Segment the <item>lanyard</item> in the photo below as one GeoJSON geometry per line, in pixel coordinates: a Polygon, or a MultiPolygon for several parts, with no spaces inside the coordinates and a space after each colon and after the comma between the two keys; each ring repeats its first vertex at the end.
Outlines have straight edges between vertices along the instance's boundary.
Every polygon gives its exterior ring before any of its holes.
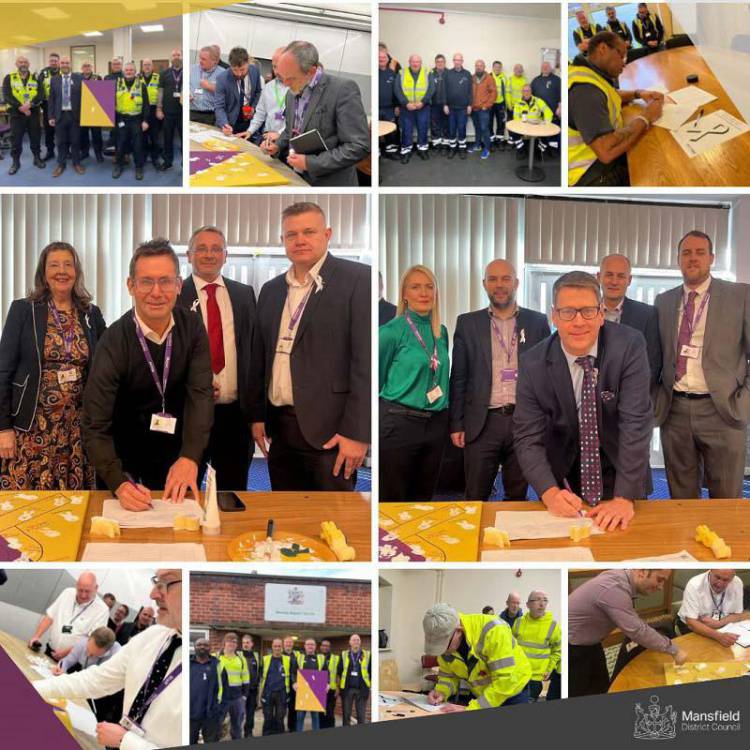
{"type": "Polygon", "coordinates": [[[75,601],[71,614],[72,619],[69,621],[68,625],[72,626],[75,621],[93,604],[93,599],[74,616],[75,610],[77,605],[75,601]]]}
{"type": "Polygon", "coordinates": [[[288,293],[287,298],[287,308],[290,313],[290,320],[288,325],[287,334],[284,338],[287,340],[293,339],[294,330],[305,308],[313,289],[314,284],[311,280],[311,284],[309,289],[294,311],[293,313],[289,305],[290,298],[288,293]]]}
{"type": "MultiPolygon", "coordinates": [[[[136,716],[131,718],[135,723],[140,725],[154,700],[179,676],[182,670],[182,665],[180,662],[152,692],[144,702],[141,708],[137,713],[136,716]]],[[[148,675],[141,688],[141,691],[147,685],[151,678],[152,673],[156,663],[162,654],[167,648],[165,647],[154,662],[148,675]]],[[[167,647],[170,645],[168,641],[167,647]]]]}
{"type": "Polygon", "coordinates": [[[182,73],[182,69],[180,69],[179,75],[175,75],[175,70],[172,66],[171,71],[171,75],[172,75],[175,88],[177,88],[181,85],[182,73]]]}
{"type": "Polygon", "coordinates": [[[709,591],[714,607],[714,612],[718,614],[721,619],[723,608],[723,603],[726,595],[726,591],[722,592],[722,593],[719,599],[718,604],[711,588],[709,583],[709,591]]]}
{"type": "Polygon", "coordinates": [[[70,362],[72,358],[72,346],[74,339],[74,320],[73,316],[75,313],[71,313],[71,322],[67,331],[64,329],[60,315],[53,301],[51,299],[49,304],[56,324],[60,331],[63,338],[66,356],[66,360],[70,362]]]}
{"type": "Polygon", "coordinates": [[[430,363],[430,368],[436,376],[440,362],[437,351],[437,339],[434,338],[434,343],[432,356],[430,357],[426,343],[413,322],[407,310],[405,313],[405,317],[410,328],[425,352],[428,355],[430,363]]]}
{"type": "Polygon", "coordinates": [[[153,379],[162,400],[162,414],[166,414],[165,395],[171,365],[171,361],[173,337],[173,331],[169,332],[166,342],[166,348],[163,372],[163,382],[159,381],[158,375],[154,361],[147,344],[142,330],[136,318],[134,312],[133,317],[136,329],[137,336],[153,379]]]}
{"type": "Polygon", "coordinates": [[[353,651],[350,651],[350,671],[354,668],[358,668],[361,662],[362,658],[362,652],[360,651],[355,654],[353,651]]]}
{"type": "Polygon", "coordinates": [[[494,316],[490,313],[491,324],[495,335],[502,349],[506,355],[508,365],[510,366],[512,362],[512,358],[517,344],[517,327],[514,319],[514,328],[509,347],[507,346],[499,328],[498,328],[494,319],[494,316]]]}
{"type": "MultiPolygon", "coordinates": [[[[687,321],[688,330],[691,341],[695,329],[698,325],[710,297],[710,290],[707,290],[705,293],[697,312],[693,320],[686,319],[687,321]]],[[[685,299],[683,296],[683,318],[685,315],[686,304],[685,299]]]]}
{"type": "Polygon", "coordinates": [[[286,92],[282,90],[282,86],[279,86],[275,80],[274,82],[272,92],[278,109],[283,110],[285,106],[286,92]]]}
{"type": "Polygon", "coordinates": [[[306,112],[312,98],[313,90],[322,76],[322,68],[318,69],[307,86],[307,91],[305,91],[296,98],[294,120],[294,130],[296,135],[300,135],[306,112]]]}

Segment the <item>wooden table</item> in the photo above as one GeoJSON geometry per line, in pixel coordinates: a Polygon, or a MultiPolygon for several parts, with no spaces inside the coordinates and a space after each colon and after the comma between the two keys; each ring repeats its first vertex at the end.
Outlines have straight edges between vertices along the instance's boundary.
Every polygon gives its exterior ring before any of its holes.
{"type": "Polygon", "coordinates": [[[386,136],[395,131],[397,127],[395,122],[389,121],[378,121],[378,137],[381,138],[386,136]]]}
{"type": "Polygon", "coordinates": [[[529,138],[529,164],[517,167],[516,174],[520,179],[530,182],[539,182],[545,179],[545,171],[534,164],[536,137],[551,137],[560,133],[560,127],[552,123],[518,120],[511,120],[506,122],[506,126],[509,131],[529,138]]]}
{"type": "MultiPolygon", "coordinates": [[[[732,547],[732,561],[750,560],[750,500],[717,500],[663,500],[637,501],[635,518],[626,531],[620,530],[590,537],[580,542],[574,542],[568,539],[521,540],[511,542],[511,549],[558,548],[561,554],[560,560],[564,560],[564,548],[576,546],[590,547],[595,559],[601,561],[618,561],[676,553],[684,549],[699,560],[714,561],[712,551],[694,540],[696,526],[706,524],[732,547]]],[[[522,502],[484,502],[482,509],[482,528],[494,525],[496,511],[544,511],[542,502],[522,502]]],[[[480,550],[497,548],[482,545],[480,536],[480,550]]]]}
{"type": "MultiPolygon", "coordinates": [[[[609,692],[617,692],[663,686],[667,685],[664,670],[664,664],[673,663],[673,657],[668,654],[651,650],[647,650],[638,655],[622,669],[610,686],[609,692]]],[[[722,646],[716,641],[694,633],[677,637],[672,641],[688,654],[688,662],[750,662],[750,651],[737,645],[727,648],[722,646]]]]}
{"type": "Polygon", "coordinates": [[[203,543],[208,561],[228,561],[227,544],[241,533],[265,529],[269,519],[273,518],[276,530],[299,533],[309,537],[320,537],[320,522],[331,520],[344,532],[348,543],[356,549],[356,562],[368,562],[371,558],[371,507],[369,493],[323,492],[237,492],[246,508],[240,512],[221,512],[221,534],[213,536],[205,535],[200,532],[175,531],[169,528],[123,529],[120,537],[115,540],[90,536],[90,518],[101,514],[104,499],[112,497],[110,492],[92,491],[78,554],[79,561],[88,541],[123,543],[123,559],[134,562],[127,554],[126,543],[203,543]]]}
{"type": "MultiPolygon", "coordinates": [[[[685,153],[668,130],[660,127],[652,127],[627,154],[631,186],[750,186],[750,132],[719,145],[691,159],[685,153]]],[[[654,53],[627,65],[619,78],[621,90],[648,89],[659,85],[671,91],[687,87],[686,76],[692,73],[699,75],[698,87],[719,98],[703,107],[705,116],[722,109],[743,122],[743,117],[695,47],[684,47],[654,53]]],[[[628,123],[643,111],[640,104],[631,104],[623,109],[624,120],[628,123]]]]}
{"type": "MultiPolygon", "coordinates": [[[[0,630],[0,645],[25,676],[32,682],[44,679],[32,669],[25,655],[32,653],[23,641],[0,630]]],[[[74,729],[73,736],[83,750],[102,750],[100,746],[93,737],[74,729]]],[[[85,709],[91,711],[87,701],[76,700],[72,702],[85,709]]],[[[41,652],[37,656],[43,657],[51,668],[55,663],[41,652]]]]}
{"type": "MultiPolygon", "coordinates": [[[[381,706],[378,702],[378,721],[386,721],[410,718],[416,718],[445,715],[448,711],[441,711],[429,712],[405,700],[390,707],[381,706]]],[[[389,697],[402,698],[411,694],[406,692],[392,691],[380,691],[380,695],[389,697]]],[[[451,712],[463,711],[466,707],[451,704],[451,712]]]]}
{"type": "MultiPolygon", "coordinates": [[[[284,177],[289,180],[289,186],[309,187],[309,184],[297,173],[280,160],[265,153],[255,144],[243,138],[235,138],[234,141],[241,151],[250,153],[261,162],[273,169],[284,177]]],[[[211,130],[219,134],[222,132],[219,128],[198,123],[191,123],[189,125],[198,127],[205,130],[211,130]]],[[[190,151],[201,151],[205,150],[201,143],[190,139],[190,151]]]]}

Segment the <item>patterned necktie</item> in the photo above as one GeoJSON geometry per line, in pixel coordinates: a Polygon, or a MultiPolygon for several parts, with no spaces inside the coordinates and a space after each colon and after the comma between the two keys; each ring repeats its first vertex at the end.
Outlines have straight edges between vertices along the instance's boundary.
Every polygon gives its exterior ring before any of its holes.
{"type": "Polygon", "coordinates": [[[216,291],[219,285],[215,283],[211,283],[204,286],[207,296],[207,327],[210,349],[212,370],[214,374],[220,373],[225,368],[225,357],[221,316],[216,296],[216,291]]]}
{"type": "Polygon", "coordinates": [[[678,354],[675,371],[675,383],[687,374],[687,360],[689,359],[681,354],[683,346],[690,345],[693,320],[694,320],[696,291],[690,291],[688,295],[688,301],[684,306],[683,313],[678,336],[677,349],[678,354]]]}
{"type": "Polygon", "coordinates": [[[583,382],[582,387],[579,420],[581,494],[585,502],[592,506],[598,505],[602,498],[603,491],[596,405],[596,387],[593,368],[594,357],[589,356],[577,357],[575,361],[583,370],[583,382]]]}
{"type": "Polygon", "coordinates": [[[164,680],[167,675],[167,671],[170,664],[176,651],[181,645],[181,637],[175,634],[172,638],[167,648],[156,660],[147,682],[142,685],[132,704],[128,713],[128,717],[137,723],[141,723],[143,716],[142,712],[145,703],[154,691],[164,680]]]}
{"type": "Polygon", "coordinates": [[[70,108],[70,77],[66,75],[63,80],[64,80],[64,85],[63,108],[66,109],[70,108]]]}

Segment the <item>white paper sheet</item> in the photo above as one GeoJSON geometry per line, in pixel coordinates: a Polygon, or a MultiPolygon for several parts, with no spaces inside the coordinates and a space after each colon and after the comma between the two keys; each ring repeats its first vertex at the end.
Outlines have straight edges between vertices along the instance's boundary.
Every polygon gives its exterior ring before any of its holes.
{"type": "Polygon", "coordinates": [[[173,528],[175,515],[191,515],[203,518],[203,511],[200,505],[194,500],[188,499],[181,503],[174,503],[156,499],[152,501],[153,509],[139,512],[124,510],[117,499],[106,499],[103,504],[103,511],[102,515],[106,518],[118,521],[122,528],[173,528]]]}
{"type": "Polygon", "coordinates": [[[684,549],[679,552],[655,556],[638,558],[625,561],[627,563],[651,562],[656,561],[667,561],[690,562],[697,561],[697,559],[684,549]]]}
{"type": "Polygon", "coordinates": [[[596,560],[590,549],[585,547],[561,547],[559,548],[531,549],[507,549],[485,550],[481,552],[481,561],[495,562],[514,561],[524,562],[535,561],[543,561],[588,562],[596,560]]]}
{"type": "Polygon", "coordinates": [[[571,526],[591,526],[591,536],[605,533],[596,527],[590,519],[580,517],[576,518],[567,518],[552,515],[549,511],[498,511],[495,518],[495,528],[508,532],[509,540],[560,538],[569,538],[571,526]]]}
{"type": "Polygon", "coordinates": [[[96,543],[88,543],[81,558],[81,562],[120,562],[124,559],[138,560],[140,562],[169,562],[173,561],[198,562],[203,562],[207,560],[204,547],[200,544],[192,543],[150,544],[96,543]]]}
{"type": "Polygon", "coordinates": [[[68,700],[65,709],[67,714],[70,719],[73,728],[86,734],[91,736],[96,737],[97,720],[93,712],[75,704],[68,700]]]}
{"type": "Polygon", "coordinates": [[[717,99],[716,96],[694,85],[690,85],[681,89],[670,92],[668,95],[676,105],[692,107],[694,110],[717,99]]]}
{"type": "Polygon", "coordinates": [[[677,130],[693,116],[699,108],[716,99],[717,97],[696,86],[687,86],[683,88],[666,94],[672,101],[665,101],[662,116],[653,124],[673,131],[677,130]]]}
{"type": "Polygon", "coordinates": [[[718,632],[735,634],[739,636],[739,637],[735,644],[745,648],[750,647],[750,621],[741,621],[743,622],[731,623],[721,628],[720,628],[718,632]]]}
{"type": "Polygon", "coordinates": [[[27,654],[27,659],[29,662],[32,669],[41,677],[47,679],[55,676],[54,675],[51,670],[51,666],[46,658],[35,654],[27,654]]]}
{"type": "Polygon", "coordinates": [[[399,698],[395,696],[386,695],[379,693],[378,701],[381,706],[387,707],[391,707],[396,705],[401,702],[399,698]]]}
{"type": "Polygon", "coordinates": [[[434,705],[430,704],[426,695],[416,693],[412,694],[404,694],[401,696],[403,700],[421,709],[432,713],[440,711],[442,705],[434,705]]]}
{"type": "Polygon", "coordinates": [[[724,143],[747,132],[750,128],[746,123],[734,117],[723,109],[702,117],[696,127],[694,119],[689,121],[677,131],[673,131],[674,138],[688,156],[692,158],[716,146],[724,143]]]}

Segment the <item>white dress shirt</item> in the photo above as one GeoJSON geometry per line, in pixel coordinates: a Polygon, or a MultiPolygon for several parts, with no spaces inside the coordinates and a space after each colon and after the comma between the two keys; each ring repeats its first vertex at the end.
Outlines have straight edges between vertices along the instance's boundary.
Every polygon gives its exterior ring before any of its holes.
{"type": "Polygon", "coordinates": [[[109,610],[106,604],[98,596],[87,602],[80,604],[76,601],[76,590],[73,586],[63,590],[56,600],[47,609],[46,614],[53,622],[49,630],[49,644],[52,650],[72,648],[82,636],[87,636],[97,628],[106,626],[109,618],[109,610]],[[69,625],[73,628],[71,633],[63,633],[62,628],[69,625]]]}
{"type": "MultiPolygon", "coordinates": [[[[706,304],[700,319],[693,329],[690,345],[699,348],[699,356],[695,358],[687,358],[687,374],[674,384],[674,390],[685,392],[705,394],[709,392],[702,366],[702,359],[706,321],[710,305],[710,295],[709,300],[706,304]]],[[[693,291],[683,284],[683,294],[678,313],[677,322],[676,340],[679,340],[679,331],[683,315],[683,308],[690,290],[698,293],[694,301],[694,314],[697,315],[699,309],[709,288],[711,280],[711,276],[693,291]]]]}
{"type": "Polygon", "coordinates": [[[170,332],[174,327],[175,323],[173,315],[170,317],[170,321],[165,331],[161,336],[149,327],[140,317],[134,307],[135,317],[146,339],[160,346],[165,342],[170,332]]]}
{"type": "MultiPolygon", "coordinates": [[[[573,386],[577,411],[580,417],[580,410],[583,379],[584,372],[582,367],[575,362],[578,357],[583,355],[576,355],[568,353],[561,341],[561,347],[567,361],[573,386]]],[[[598,352],[598,338],[587,354],[596,359],[598,352]]]]}
{"type": "MultiPolygon", "coordinates": [[[[308,272],[303,283],[297,282],[292,265],[286,273],[286,280],[288,288],[286,302],[282,311],[278,339],[288,336],[294,340],[299,329],[304,312],[300,316],[291,334],[287,331],[294,312],[312,286],[316,285],[311,294],[319,293],[320,288],[319,272],[327,256],[327,251],[308,272]]],[[[290,360],[290,354],[281,352],[277,348],[274,359],[268,394],[270,402],[276,406],[294,406],[293,389],[290,360]]]]}
{"type": "Polygon", "coordinates": [[[705,616],[711,617],[715,612],[719,612],[722,618],[730,614],[743,613],[743,585],[741,579],[736,575],[722,594],[718,594],[712,590],[709,580],[709,573],[705,572],[689,579],[685,587],[681,606],[678,613],[679,618],[685,622],[688,618],[695,619],[705,616]]]}
{"type": "Polygon", "coordinates": [[[262,89],[249,129],[250,134],[254,134],[262,127],[265,132],[279,132],[285,127],[285,120],[284,116],[286,97],[288,90],[278,79],[273,79],[262,89]]]}
{"type": "Polygon", "coordinates": [[[62,74],[61,87],[61,107],[62,111],[72,111],[72,81],[71,74],[62,74]],[[67,103],[65,95],[67,87],[68,96],[67,103]]]}
{"type": "Polygon", "coordinates": [[[208,330],[208,316],[207,307],[208,293],[203,289],[210,283],[217,283],[216,298],[221,318],[222,325],[225,366],[221,372],[213,375],[214,384],[219,386],[219,404],[230,404],[238,399],[237,360],[236,341],[232,305],[224,279],[221,275],[212,282],[208,282],[193,274],[192,276],[198,296],[201,313],[206,330],[208,330]]]}
{"type": "Polygon", "coordinates": [[[618,304],[618,305],[613,308],[610,308],[604,304],[603,307],[605,319],[607,321],[619,324],[621,320],[622,311],[625,297],[623,297],[618,304]]]}
{"type": "MultiPolygon", "coordinates": [[[[133,638],[116,654],[105,663],[73,674],[59,676],[34,682],[33,686],[43,698],[96,699],[124,690],[123,715],[127,715],[136,696],[147,679],[156,660],[176,631],[160,625],[154,625],[133,638]]],[[[174,747],[182,744],[182,673],[163,692],[154,699],[141,724],[146,736],[142,738],[132,731],[126,732],[122,739],[121,750],[155,750],[159,748],[174,747]]],[[[182,661],[182,647],[176,649],[167,671],[167,675],[182,661]]]]}

